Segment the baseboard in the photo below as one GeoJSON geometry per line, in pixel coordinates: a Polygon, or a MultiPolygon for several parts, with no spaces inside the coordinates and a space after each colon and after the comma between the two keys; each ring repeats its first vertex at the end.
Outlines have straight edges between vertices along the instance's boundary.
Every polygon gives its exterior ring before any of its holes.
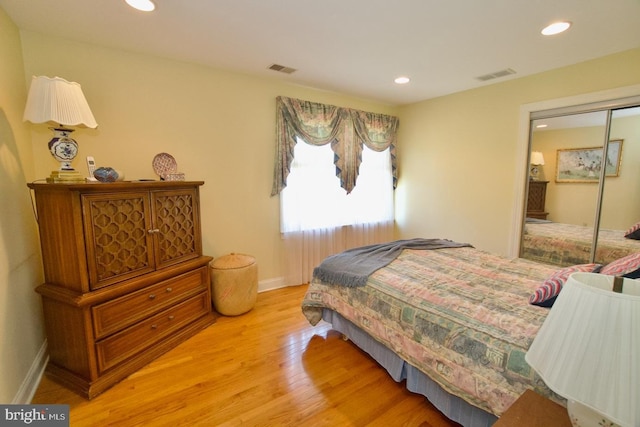
{"type": "Polygon", "coordinates": [[[258,292],[262,292],[267,291],[283,288],[287,286],[285,283],[284,277],[275,278],[259,281],[258,286],[258,292]]]}
{"type": "Polygon", "coordinates": [[[34,396],[42,377],[48,361],[47,344],[47,340],[45,339],[32,364],[20,388],[14,397],[12,404],[29,404],[34,396]]]}

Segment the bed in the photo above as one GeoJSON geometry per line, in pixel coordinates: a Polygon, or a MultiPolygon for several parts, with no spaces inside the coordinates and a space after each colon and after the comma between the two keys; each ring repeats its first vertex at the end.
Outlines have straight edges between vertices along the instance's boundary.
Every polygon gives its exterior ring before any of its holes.
{"type": "Polygon", "coordinates": [[[556,271],[555,267],[522,259],[509,259],[470,247],[427,250],[404,249],[391,263],[368,276],[365,286],[350,287],[321,281],[315,275],[302,302],[302,311],[312,325],[325,320],[379,362],[396,381],[406,380],[407,389],[424,395],[449,418],[466,426],[490,426],[528,388],[564,405],[564,400],[553,393],[524,361],[524,356],[549,310],[529,304],[529,297],[542,282],[556,271]]]}
{"type": "MultiPolygon", "coordinates": [[[[522,244],[522,257],[534,261],[561,266],[567,266],[589,262],[591,248],[593,237],[593,227],[544,221],[528,220],[525,225],[522,244]]],[[[640,251],[640,240],[625,238],[625,231],[617,230],[599,229],[598,242],[595,261],[601,264],[606,264],[629,254],[640,251]]]]}

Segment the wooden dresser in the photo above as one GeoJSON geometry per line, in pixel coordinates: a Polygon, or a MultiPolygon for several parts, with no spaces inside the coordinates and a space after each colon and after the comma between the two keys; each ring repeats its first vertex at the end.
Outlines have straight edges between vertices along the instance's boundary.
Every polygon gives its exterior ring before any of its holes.
{"type": "Polygon", "coordinates": [[[549,213],[545,211],[546,191],[548,181],[543,181],[529,180],[528,190],[527,207],[526,216],[529,218],[546,219],[549,213]]]}
{"type": "Polygon", "coordinates": [[[34,192],[40,235],[45,281],[36,291],[41,294],[50,359],[46,371],[55,380],[88,398],[92,398],[213,322],[209,281],[209,263],[213,258],[202,255],[199,197],[199,188],[204,182],[158,182],[141,182],[59,184],[39,183],[27,184],[34,192]]]}

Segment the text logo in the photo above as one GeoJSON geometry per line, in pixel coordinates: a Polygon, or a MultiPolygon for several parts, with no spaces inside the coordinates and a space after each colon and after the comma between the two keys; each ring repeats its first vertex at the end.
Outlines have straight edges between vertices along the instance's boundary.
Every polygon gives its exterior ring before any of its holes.
{"type": "Polygon", "coordinates": [[[39,404],[35,405],[0,405],[0,427],[28,426],[43,427],[69,427],[69,405],[44,405],[39,404]]]}

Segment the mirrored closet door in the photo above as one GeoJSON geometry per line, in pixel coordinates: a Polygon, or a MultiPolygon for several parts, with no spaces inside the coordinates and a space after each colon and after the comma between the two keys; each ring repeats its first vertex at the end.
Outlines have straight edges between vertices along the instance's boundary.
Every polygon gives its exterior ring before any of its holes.
{"type": "Polygon", "coordinates": [[[604,264],[633,252],[640,252],[640,240],[624,237],[627,230],[640,221],[640,106],[612,110],[611,114],[609,134],[609,147],[606,160],[609,171],[604,178],[598,231],[595,249],[594,262],[604,264]]]}
{"type": "Polygon", "coordinates": [[[530,172],[526,184],[525,215],[521,239],[520,256],[535,261],[564,266],[595,262],[604,264],[632,252],[640,252],[640,241],[624,237],[625,231],[640,220],[640,202],[636,196],[640,186],[640,98],[624,100],[531,113],[528,163],[530,172]]]}

